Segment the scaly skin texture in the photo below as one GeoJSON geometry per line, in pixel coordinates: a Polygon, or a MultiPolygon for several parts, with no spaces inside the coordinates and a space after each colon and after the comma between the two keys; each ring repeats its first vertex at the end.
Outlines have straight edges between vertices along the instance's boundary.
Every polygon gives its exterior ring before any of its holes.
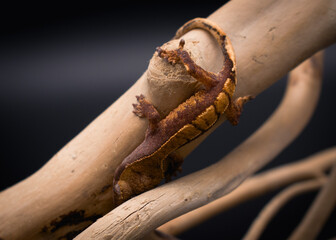
{"type": "Polygon", "coordinates": [[[250,96],[239,98],[235,101],[231,100],[237,83],[236,76],[236,67],[234,54],[232,46],[229,40],[223,31],[215,24],[206,19],[197,18],[188,22],[177,31],[175,38],[178,38],[190,30],[197,28],[203,29],[209,32],[217,41],[220,45],[224,56],[224,62],[221,71],[216,74],[206,71],[196,64],[191,58],[188,52],[183,49],[185,41],[181,39],[178,49],[169,51],[157,47],[157,52],[158,56],[172,64],[183,64],[189,74],[204,85],[204,89],[199,90],[192,96],[169,113],[163,120],[156,109],[143,95],[137,96],[138,104],[133,104],[134,108],[134,112],[137,116],[147,118],[149,122],[149,126],[146,132],[145,140],[129,155],[123,160],[121,164],[116,170],[114,177],[114,190],[117,197],[116,202],[121,203],[132,197],[155,187],[164,179],[169,180],[176,171],[180,170],[183,160],[174,152],[179,148],[209,129],[218,119],[220,115],[224,113],[229,121],[234,125],[238,124],[243,104],[251,98],[250,96]]]}

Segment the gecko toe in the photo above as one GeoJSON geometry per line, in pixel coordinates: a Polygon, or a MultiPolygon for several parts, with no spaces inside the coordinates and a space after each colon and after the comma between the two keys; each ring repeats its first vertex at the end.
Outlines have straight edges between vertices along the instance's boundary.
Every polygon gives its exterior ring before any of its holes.
{"type": "Polygon", "coordinates": [[[183,49],[183,48],[185,44],[185,40],[183,39],[181,39],[179,43],[179,48],[182,49],[183,49]]]}
{"type": "Polygon", "coordinates": [[[137,116],[141,118],[145,117],[145,116],[142,112],[141,110],[133,110],[133,113],[137,116]]]}
{"type": "Polygon", "coordinates": [[[145,99],[145,96],[142,94],[138,95],[137,94],[136,98],[139,103],[145,99]]]}
{"type": "Polygon", "coordinates": [[[159,57],[162,57],[162,54],[166,54],[166,51],[161,48],[162,47],[158,47],[156,48],[156,52],[157,52],[159,57]]]}
{"type": "Polygon", "coordinates": [[[144,112],[143,114],[143,109],[141,105],[142,104],[132,104],[134,109],[133,108],[133,113],[137,116],[141,118],[145,117],[144,112]]]}

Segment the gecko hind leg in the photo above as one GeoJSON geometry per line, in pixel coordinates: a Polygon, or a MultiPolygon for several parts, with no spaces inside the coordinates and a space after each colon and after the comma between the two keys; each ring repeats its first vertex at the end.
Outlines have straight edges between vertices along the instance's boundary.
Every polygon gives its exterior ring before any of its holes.
{"type": "Polygon", "coordinates": [[[243,105],[254,98],[253,96],[247,95],[249,96],[240,97],[235,100],[236,101],[231,101],[224,113],[227,118],[227,119],[232,125],[236,125],[239,123],[239,119],[243,109],[243,105]]]}
{"type": "Polygon", "coordinates": [[[162,166],[161,166],[165,176],[165,182],[167,182],[171,181],[172,177],[177,175],[177,173],[182,171],[182,165],[184,160],[180,155],[175,152],[171,152],[162,162],[162,166]]]}
{"type": "Polygon", "coordinates": [[[209,89],[218,84],[219,80],[219,75],[209,72],[205,70],[194,62],[191,57],[189,53],[183,49],[185,42],[183,39],[181,39],[178,48],[174,50],[165,50],[159,47],[156,50],[158,54],[158,56],[166,60],[173,65],[177,63],[182,63],[186,69],[188,73],[198,81],[202,83],[207,89],[209,89]]]}
{"type": "Polygon", "coordinates": [[[149,122],[149,130],[153,131],[154,130],[156,129],[158,122],[162,119],[159,113],[152,103],[151,103],[141,94],[140,96],[136,96],[138,103],[139,104],[133,104],[134,109],[133,112],[135,114],[139,117],[142,118],[147,118],[149,122]]]}

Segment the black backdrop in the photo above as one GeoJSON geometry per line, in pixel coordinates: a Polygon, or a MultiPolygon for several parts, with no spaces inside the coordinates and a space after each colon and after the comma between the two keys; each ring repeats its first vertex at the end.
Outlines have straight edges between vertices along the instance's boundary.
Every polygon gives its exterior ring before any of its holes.
{"type": "MultiPolygon", "coordinates": [[[[4,189],[29,176],[41,167],[44,163],[132,85],[145,70],[156,47],[170,39],[178,27],[188,20],[197,17],[206,17],[222,5],[220,1],[213,1],[207,4],[189,3],[154,4],[153,2],[135,3],[125,1],[122,5],[104,6],[96,4],[75,6],[64,5],[44,6],[11,6],[2,9],[0,20],[0,86],[1,132],[0,189],[4,189]]],[[[238,127],[231,127],[227,122],[218,129],[196,150],[186,159],[181,176],[205,167],[216,161],[252,133],[274,110],[282,96],[286,82],[284,78],[247,105],[238,127]]],[[[336,48],[332,46],[327,49],[322,95],[316,112],[308,126],[296,141],[265,168],[276,166],[299,159],[334,145],[336,132],[336,115],[331,103],[335,102],[336,76],[334,69],[336,48]]],[[[219,215],[210,221],[180,236],[183,239],[238,239],[242,237],[251,222],[262,207],[275,193],[271,193],[219,215]]],[[[290,202],[271,223],[263,236],[264,239],[283,239],[291,232],[317,193],[303,195],[290,202]]],[[[335,223],[336,215],[335,210],[319,238],[324,239],[336,235],[335,223]]]]}

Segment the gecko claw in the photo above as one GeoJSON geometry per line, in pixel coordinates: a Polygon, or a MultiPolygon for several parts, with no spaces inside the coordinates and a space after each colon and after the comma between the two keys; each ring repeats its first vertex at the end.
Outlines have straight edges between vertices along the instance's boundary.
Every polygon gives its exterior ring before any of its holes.
{"type": "Polygon", "coordinates": [[[183,39],[181,39],[179,43],[179,48],[182,50],[185,44],[185,40],[183,39]]]}

